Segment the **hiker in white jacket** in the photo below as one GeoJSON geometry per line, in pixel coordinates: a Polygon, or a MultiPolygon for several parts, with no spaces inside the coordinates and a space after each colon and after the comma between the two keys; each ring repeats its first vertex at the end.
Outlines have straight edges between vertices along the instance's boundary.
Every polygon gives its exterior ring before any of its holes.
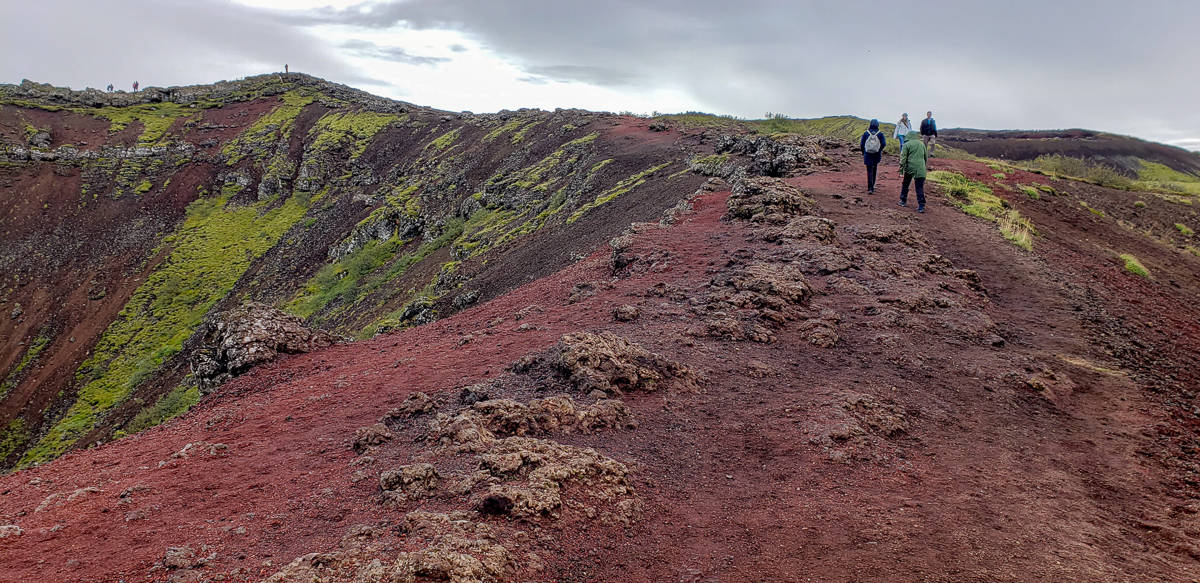
{"type": "Polygon", "coordinates": [[[894,133],[894,137],[898,139],[899,146],[903,148],[907,133],[912,131],[910,122],[909,121],[907,113],[903,113],[899,121],[897,122],[894,133]]]}

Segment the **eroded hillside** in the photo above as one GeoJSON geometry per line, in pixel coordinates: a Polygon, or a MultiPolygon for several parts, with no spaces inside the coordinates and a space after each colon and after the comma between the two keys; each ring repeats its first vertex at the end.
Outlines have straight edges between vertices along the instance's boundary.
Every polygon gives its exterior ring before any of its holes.
{"type": "Polygon", "coordinates": [[[184,410],[211,384],[193,375],[209,348],[200,326],[249,301],[275,307],[349,340],[422,323],[490,298],[566,265],[634,221],[656,217],[705,180],[699,173],[721,172],[729,155],[712,156],[713,141],[611,115],[574,111],[524,111],[485,115],[442,112],[387,100],[301,75],[271,75],[209,86],[144,90],[136,94],[69,91],[31,83],[0,87],[0,186],[3,272],[0,368],[4,373],[0,414],[0,458],[9,466],[46,461],[73,447],[100,442],[151,426],[184,410]]]}

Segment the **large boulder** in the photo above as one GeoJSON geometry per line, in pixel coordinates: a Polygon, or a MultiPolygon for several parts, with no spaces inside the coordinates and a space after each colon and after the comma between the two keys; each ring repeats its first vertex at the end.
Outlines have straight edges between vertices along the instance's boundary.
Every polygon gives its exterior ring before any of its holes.
{"type": "Polygon", "coordinates": [[[306,328],[301,319],[270,306],[252,302],[225,313],[203,325],[204,347],[192,357],[192,371],[203,390],[207,392],[227,380],[246,371],[256,365],[273,360],[281,353],[291,354],[308,352],[331,345],[337,339],[327,333],[306,328]]]}

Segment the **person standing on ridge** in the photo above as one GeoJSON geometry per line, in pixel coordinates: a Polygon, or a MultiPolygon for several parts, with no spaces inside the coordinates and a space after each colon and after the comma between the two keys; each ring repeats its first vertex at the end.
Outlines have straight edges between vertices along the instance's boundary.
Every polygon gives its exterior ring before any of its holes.
{"type": "Polygon", "coordinates": [[[111,93],[112,91],[113,93],[114,87],[111,83],[107,85],[107,92],[111,93]]]}
{"type": "Polygon", "coordinates": [[[134,92],[138,91],[139,86],[139,82],[135,80],[132,85],[132,88],[134,92]]]}
{"type": "Polygon", "coordinates": [[[898,144],[902,148],[905,142],[907,134],[912,131],[911,124],[907,113],[903,113],[900,119],[897,123],[894,133],[894,137],[898,140],[898,144]]]}
{"type": "Polygon", "coordinates": [[[910,184],[914,181],[918,206],[917,213],[925,213],[925,201],[924,186],[927,173],[925,144],[918,138],[919,134],[913,130],[908,136],[905,144],[900,153],[900,170],[903,176],[899,205],[907,207],[907,197],[910,184]]]}
{"type": "Polygon", "coordinates": [[[873,194],[877,175],[878,166],[881,160],[884,147],[886,143],[884,135],[879,130],[879,123],[877,119],[872,119],[868,130],[862,134],[860,141],[860,147],[867,170],[867,186],[868,194],[873,194]]]}
{"type": "Polygon", "coordinates": [[[285,73],[286,75],[289,71],[288,63],[287,65],[285,62],[285,73]]]}
{"type": "Polygon", "coordinates": [[[920,131],[921,139],[925,147],[927,157],[933,155],[933,151],[936,145],[937,131],[937,127],[931,111],[927,111],[926,118],[920,123],[920,131]]]}

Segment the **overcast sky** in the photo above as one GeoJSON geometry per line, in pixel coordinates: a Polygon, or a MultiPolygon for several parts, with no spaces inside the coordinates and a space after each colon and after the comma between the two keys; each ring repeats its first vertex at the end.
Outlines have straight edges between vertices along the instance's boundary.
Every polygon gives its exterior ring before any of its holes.
{"type": "Polygon", "coordinates": [[[798,117],[850,114],[893,121],[904,111],[916,119],[932,108],[940,126],[1000,129],[1090,128],[1138,136],[1200,150],[1199,1],[1190,0],[1007,0],[858,1],[744,0],[577,1],[573,0],[412,0],[355,2],[338,0],[0,0],[0,82],[16,83],[25,78],[75,87],[194,84],[281,70],[284,66],[383,95],[443,109],[483,112],[524,107],[569,107],[645,113],[697,110],[756,118],[772,111],[798,117]]]}

